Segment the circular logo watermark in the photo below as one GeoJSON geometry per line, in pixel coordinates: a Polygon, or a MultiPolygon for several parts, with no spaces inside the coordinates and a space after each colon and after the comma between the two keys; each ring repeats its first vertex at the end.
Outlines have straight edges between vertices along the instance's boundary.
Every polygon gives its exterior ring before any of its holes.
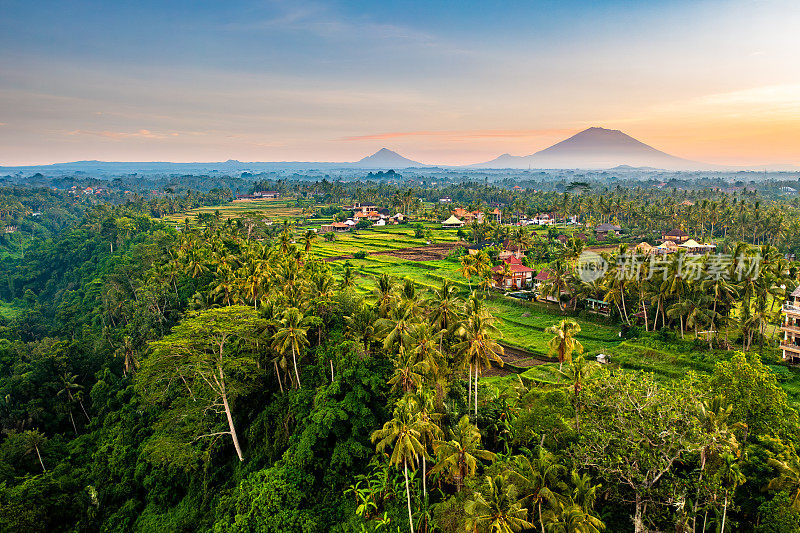
{"type": "Polygon", "coordinates": [[[608,267],[606,260],[600,255],[594,252],[588,251],[583,251],[578,258],[576,266],[578,277],[585,283],[590,283],[603,277],[608,267]]]}

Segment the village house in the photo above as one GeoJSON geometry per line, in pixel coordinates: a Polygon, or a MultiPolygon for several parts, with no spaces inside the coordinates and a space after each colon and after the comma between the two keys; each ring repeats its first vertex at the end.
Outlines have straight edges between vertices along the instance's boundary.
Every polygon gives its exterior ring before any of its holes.
{"type": "Polygon", "coordinates": [[[365,203],[358,202],[351,205],[342,206],[341,209],[344,211],[350,211],[359,212],[365,214],[377,210],[377,205],[370,203],[365,203]]]}
{"type": "Polygon", "coordinates": [[[453,200],[449,197],[447,196],[439,199],[439,203],[451,203],[452,201],[453,200]]]}
{"type": "Polygon", "coordinates": [[[664,255],[676,252],[678,251],[678,246],[675,242],[667,240],[658,246],[652,248],[651,252],[657,254],[664,255]]]}
{"type": "Polygon", "coordinates": [[[350,231],[353,226],[344,222],[334,222],[331,224],[324,224],[322,225],[319,233],[324,234],[332,231],[335,232],[339,232],[350,231]]]}
{"type": "Polygon", "coordinates": [[[662,241],[671,241],[677,244],[681,244],[685,242],[689,239],[689,235],[681,229],[674,229],[670,231],[662,234],[662,241]]]}
{"type": "Polygon", "coordinates": [[[596,236],[598,240],[602,240],[607,239],[609,235],[616,236],[620,235],[621,230],[620,226],[608,223],[603,223],[597,225],[595,229],[596,236]]]}
{"type": "Polygon", "coordinates": [[[515,256],[509,256],[503,260],[503,264],[492,267],[494,287],[505,289],[522,289],[530,287],[533,281],[533,276],[534,270],[527,267],[515,256]]]}
{"type": "Polygon", "coordinates": [[[554,217],[552,217],[547,213],[539,213],[534,217],[530,220],[530,224],[537,225],[554,225],[556,221],[554,217]]]}
{"type": "Polygon", "coordinates": [[[464,222],[458,218],[454,215],[451,215],[448,219],[442,222],[442,227],[445,229],[451,229],[460,228],[464,226],[464,222]]]}

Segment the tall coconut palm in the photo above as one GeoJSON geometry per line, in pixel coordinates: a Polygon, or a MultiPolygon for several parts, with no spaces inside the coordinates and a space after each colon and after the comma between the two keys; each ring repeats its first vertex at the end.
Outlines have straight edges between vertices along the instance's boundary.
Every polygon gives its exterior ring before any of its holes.
{"type": "Polygon", "coordinates": [[[423,387],[418,388],[410,397],[416,415],[417,423],[417,428],[420,433],[420,441],[423,445],[424,449],[422,456],[422,468],[423,496],[427,497],[427,467],[428,449],[432,449],[434,442],[443,438],[443,431],[439,425],[441,418],[441,414],[436,412],[435,408],[436,398],[436,392],[429,388],[423,387]]]}
{"type": "Polygon", "coordinates": [[[580,434],[581,393],[587,381],[591,380],[597,373],[600,369],[598,363],[588,362],[581,354],[573,359],[566,371],[561,371],[561,373],[569,382],[573,390],[573,401],[575,412],[575,424],[576,432],[580,434]]]}
{"type": "Polygon", "coordinates": [[[536,506],[538,510],[538,518],[542,533],[544,533],[544,519],[542,507],[542,502],[547,502],[552,506],[557,506],[557,496],[555,489],[561,485],[560,479],[565,473],[565,468],[557,462],[552,453],[540,446],[532,457],[525,455],[515,456],[509,475],[520,490],[523,501],[532,506],[536,506]]]}
{"type": "Polygon", "coordinates": [[[476,418],[478,413],[478,379],[484,368],[490,367],[492,359],[502,366],[504,349],[493,339],[500,336],[500,331],[494,324],[496,319],[487,313],[474,313],[466,319],[460,329],[460,335],[463,340],[454,347],[461,358],[463,366],[469,369],[470,373],[469,380],[473,379],[471,373],[474,369],[474,411],[476,418]]]}
{"type": "Polygon", "coordinates": [[[306,255],[310,253],[313,243],[313,241],[317,239],[317,233],[309,228],[303,235],[304,250],[306,255]]]}
{"type": "Polygon", "coordinates": [[[423,360],[419,360],[413,350],[407,350],[401,345],[395,358],[395,369],[388,383],[393,391],[400,390],[406,393],[416,390],[423,384],[424,376],[430,369],[427,361],[423,360]]]}
{"type": "Polygon", "coordinates": [[[28,430],[23,433],[25,448],[25,454],[37,453],[36,454],[44,473],[46,470],[41,454],[41,449],[47,440],[43,434],[37,430],[28,430]]]}
{"type": "Polygon", "coordinates": [[[583,345],[577,340],[576,336],[581,330],[580,324],[570,319],[564,319],[548,328],[546,332],[555,335],[549,342],[550,353],[557,356],[560,364],[558,370],[562,370],[563,362],[571,360],[573,352],[583,353],[583,345]]]}
{"type": "Polygon", "coordinates": [[[457,289],[451,279],[444,278],[440,289],[434,289],[432,298],[427,302],[428,316],[430,323],[436,327],[442,334],[440,337],[439,351],[442,352],[442,344],[445,334],[451,333],[458,324],[459,318],[459,310],[463,304],[461,300],[457,295],[457,289]]]}
{"type": "Polygon", "coordinates": [[[377,440],[376,451],[380,453],[386,453],[386,450],[391,449],[389,456],[390,464],[398,467],[402,464],[403,468],[407,498],[408,517],[411,533],[414,531],[408,475],[408,469],[409,463],[413,469],[419,460],[420,456],[425,453],[424,448],[420,440],[420,434],[417,417],[415,416],[411,402],[402,398],[395,409],[393,418],[385,423],[382,428],[373,432],[370,439],[374,444],[377,440]]]}
{"type": "Polygon", "coordinates": [[[470,423],[468,415],[464,415],[450,433],[450,440],[435,440],[433,446],[437,459],[437,463],[431,470],[432,475],[441,472],[446,472],[459,491],[463,488],[465,480],[469,477],[474,476],[477,469],[478,460],[494,461],[495,454],[481,447],[481,435],[476,426],[470,423]]]}
{"type": "Polygon", "coordinates": [[[432,379],[434,381],[441,377],[445,364],[444,357],[438,346],[442,332],[438,331],[428,323],[424,322],[415,325],[409,334],[409,343],[410,349],[417,360],[426,364],[428,373],[432,379]]]}
{"type": "Polygon", "coordinates": [[[548,520],[547,527],[549,533],[599,533],[605,530],[605,525],[601,520],[582,508],[573,501],[571,497],[566,497],[558,504],[558,511],[552,513],[548,520]]]}
{"type": "Polygon", "coordinates": [[[744,475],[741,471],[737,459],[731,454],[724,454],[722,458],[722,464],[717,473],[725,491],[723,513],[722,521],[720,531],[724,533],[727,514],[727,507],[732,493],[735,493],[736,488],[744,483],[746,479],[744,475]]]}
{"type": "Polygon", "coordinates": [[[375,333],[375,314],[371,307],[363,303],[352,315],[345,317],[348,333],[356,339],[356,341],[360,341],[364,344],[364,348],[367,353],[369,352],[370,342],[375,333]]]}
{"type": "Polygon", "coordinates": [[[459,270],[461,274],[468,282],[469,290],[472,291],[471,282],[472,277],[478,273],[478,269],[474,255],[467,254],[461,257],[459,270]]]}
{"type": "Polygon", "coordinates": [[[297,360],[302,354],[302,350],[309,345],[307,334],[309,329],[308,322],[299,309],[292,307],[285,310],[282,317],[276,325],[278,329],[273,336],[273,347],[279,352],[284,355],[291,351],[295,375],[297,389],[301,388],[301,383],[297,360]]]}
{"type": "Polygon", "coordinates": [[[385,272],[376,280],[376,288],[374,292],[376,296],[376,307],[381,318],[387,318],[395,301],[396,295],[396,287],[390,277],[385,272]]]}
{"type": "Polygon", "coordinates": [[[487,489],[483,492],[475,492],[471,498],[466,501],[464,507],[467,517],[465,526],[467,531],[490,531],[494,533],[515,533],[534,526],[526,520],[528,511],[517,498],[517,488],[500,474],[495,476],[485,476],[487,489]]]}
{"type": "Polygon", "coordinates": [[[800,510],[800,458],[793,452],[788,460],[768,459],[768,465],[776,471],[777,475],[775,478],[771,479],[768,485],[768,489],[773,490],[787,490],[791,497],[791,504],[794,509],[800,510]]]}

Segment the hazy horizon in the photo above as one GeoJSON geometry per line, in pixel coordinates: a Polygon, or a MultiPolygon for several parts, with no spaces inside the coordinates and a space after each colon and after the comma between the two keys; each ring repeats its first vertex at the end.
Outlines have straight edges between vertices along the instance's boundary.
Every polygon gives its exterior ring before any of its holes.
{"type": "Polygon", "coordinates": [[[708,164],[751,166],[800,164],[800,73],[790,68],[799,45],[800,6],[788,0],[673,2],[614,2],[458,3],[397,2],[387,5],[368,2],[285,1],[212,3],[142,1],[134,5],[0,1],[0,166],[19,166],[83,160],[213,162],[226,160],[352,162],[386,147],[423,164],[464,165],[484,162],[503,154],[530,155],[591,126],[618,129],[655,148],[675,156],[708,164]]]}

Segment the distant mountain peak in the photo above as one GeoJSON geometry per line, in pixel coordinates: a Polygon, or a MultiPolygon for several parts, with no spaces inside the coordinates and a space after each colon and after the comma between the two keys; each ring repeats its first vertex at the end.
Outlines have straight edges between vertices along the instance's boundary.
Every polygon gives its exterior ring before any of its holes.
{"type": "Polygon", "coordinates": [[[491,161],[473,166],[495,168],[604,168],[608,169],[625,165],[632,167],[649,167],[665,169],[699,169],[711,166],[679,158],[656,149],[634,138],[619,130],[593,126],[538,152],[528,156],[510,156],[505,154],[491,161]]]}
{"type": "Polygon", "coordinates": [[[421,163],[414,161],[403,156],[394,151],[384,147],[373,154],[358,161],[357,165],[375,168],[384,168],[393,167],[402,168],[423,166],[421,163]]]}

